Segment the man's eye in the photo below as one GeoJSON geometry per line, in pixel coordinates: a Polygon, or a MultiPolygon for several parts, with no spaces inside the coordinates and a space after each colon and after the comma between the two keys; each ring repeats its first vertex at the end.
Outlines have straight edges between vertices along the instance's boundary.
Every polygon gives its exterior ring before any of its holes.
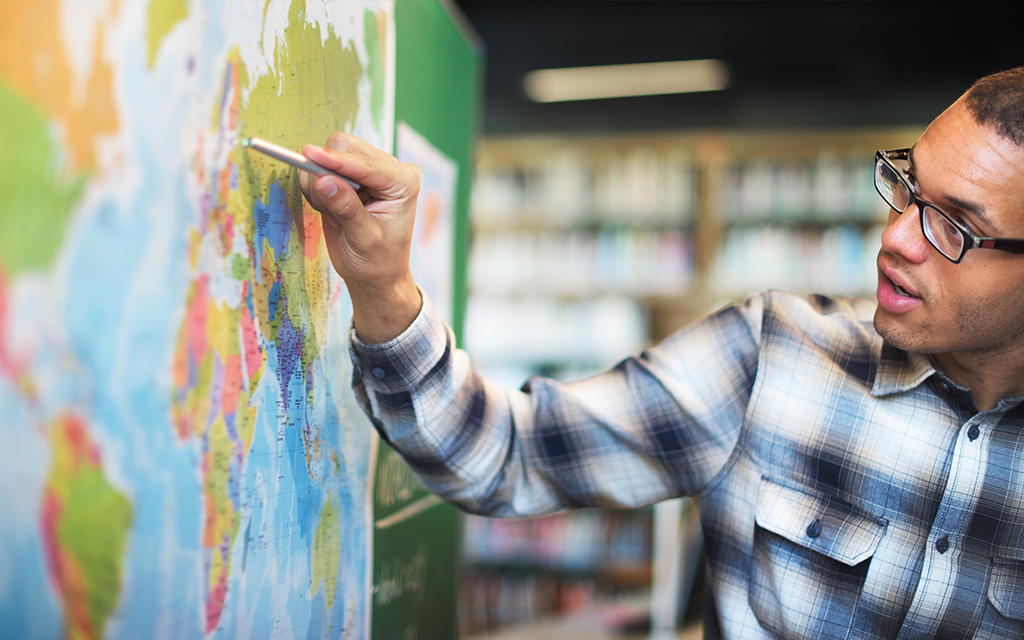
{"type": "Polygon", "coordinates": [[[976,235],[978,235],[978,231],[961,216],[951,216],[958,224],[965,228],[969,230],[976,235]]]}

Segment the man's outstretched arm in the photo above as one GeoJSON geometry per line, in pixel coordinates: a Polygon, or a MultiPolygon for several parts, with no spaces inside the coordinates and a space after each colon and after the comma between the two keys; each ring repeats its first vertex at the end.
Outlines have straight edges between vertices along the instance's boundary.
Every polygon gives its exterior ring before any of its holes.
{"type": "Polygon", "coordinates": [[[302,175],[303,194],[324,216],[325,238],[334,267],[346,280],[353,304],[355,335],[351,337],[356,397],[383,437],[401,453],[427,487],[468,510],[496,515],[537,515],[570,506],[637,506],[700,491],[727,461],[736,442],[756,369],[760,300],[718,314],[639,357],[631,357],[607,373],[569,384],[533,377],[522,390],[500,388],[473,370],[468,355],[456,347],[451,330],[442,323],[415,285],[408,261],[418,185],[415,169],[349,135],[333,134],[325,148],[305,147],[308,158],[365,186],[357,192],[340,178],[302,175]]]}

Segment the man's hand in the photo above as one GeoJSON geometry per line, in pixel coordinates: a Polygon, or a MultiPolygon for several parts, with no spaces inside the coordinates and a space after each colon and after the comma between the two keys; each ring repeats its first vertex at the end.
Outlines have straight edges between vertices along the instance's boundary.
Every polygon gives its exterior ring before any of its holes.
{"type": "Polygon", "coordinates": [[[326,244],[333,266],[346,283],[353,305],[353,323],[361,340],[371,343],[387,342],[402,333],[418,315],[422,302],[410,268],[410,251],[419,185],[419,175],[412,165],[400,163],[392,156],[353,136],[343,133],[332,133],[323,149],[309,144],[303,148],[303,154],[317,164],[348,177],[363,186],[358,192],[342,180],[332,176],[317,177],[301,170],[299,176],[300,187],[309,204],[321,213],[326,244]]]}

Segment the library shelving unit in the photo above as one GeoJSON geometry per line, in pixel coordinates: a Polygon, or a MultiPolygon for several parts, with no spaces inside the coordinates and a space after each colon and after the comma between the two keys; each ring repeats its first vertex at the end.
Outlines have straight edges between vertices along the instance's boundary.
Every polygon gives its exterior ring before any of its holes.
{"type": "Polygon", "coordinates": [[[588,509],[528,519],[504,519],[466,517],[463,540],[462,627],[465,635],[489,631],[501,626],[529,623],[539,618],[577,614],[601,604],[646,592],[652,582],[650,518],[639,517],[637,512],[588,509]]]}
{"type": "MultiPolygon", "coordinates": [[[[876,276],[874,262],[887,210],[872,185],[874,150],[911,146],[924,128],[910,126],[874,129],[777,131],[678,131],[592,136],[544,135],[489,137],[478,141],[472,210],[466,346],[478,368],[500,383],[516,387],[533,373],[568,379],[603,370],[716,307],[768,288],[834,295],[872,295],[876,276]]],[[[600,603],[632,589],[650,587],[653,565],[682,561],[665,556],[688,528],[655,526],[655,508],[631,512],[591,510],[520,522],[466,518],[463,624],[470,632],[600,603]]],[[[655,599],[679,598],[655,586],[655,599]]],[[[676,506],[672,512],[693,517],[694,510],[676,506]]]]}
{"type": "Polygon", "coordinates": [[[471,221],[472,227],[467,342],[478,365],[511,384],[536,371],[567,378],[598,370],[627,353],[634,352],[648,342],[649,321],[645,300],[662,296],[675,297],[689,288],[692,275],[692,230],[695,218],[697,169],[690,144],[638,144],[633,139],[536,137],[488,138],[478,143],[471,221]]]}

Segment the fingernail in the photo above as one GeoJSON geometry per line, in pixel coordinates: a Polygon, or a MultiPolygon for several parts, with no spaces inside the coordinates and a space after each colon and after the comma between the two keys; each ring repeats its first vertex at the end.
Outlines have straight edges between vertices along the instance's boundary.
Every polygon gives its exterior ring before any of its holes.
{"type": "Polygon", "coordinates": [[[331,198],[337,193],[338,189],[337,185],[335,184],[333,180],[327,180],[316,186],[316,190],[319,195],[324,198],[331,198]]]}

